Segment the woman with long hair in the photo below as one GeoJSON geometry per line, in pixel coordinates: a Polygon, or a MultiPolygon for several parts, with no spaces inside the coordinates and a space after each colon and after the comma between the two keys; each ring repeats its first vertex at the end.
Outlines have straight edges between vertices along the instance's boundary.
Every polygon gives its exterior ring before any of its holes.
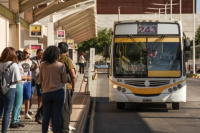
{"type": "Polygon", "coordinates": [[[6,84],[8,85],[10,89],[4,94],[0,96],[0,115],[1,117],[3,112],[2,130],[1,133],[6,133],[7,131],[8,126],[9,122],[10,113],[14,103],[16,88],[16,83],[18,83],[21,79],[21,77],[18,65],[17,64],[18,60],[15,51],[15,49],[11,47],[6,47],[3,51],[0,58],[0,71],[3,72],[7,67],[8,69],[5,73],[6,84]]]}
{"type": "Polygon", "coordinates": [[[80,74],[84,74],[84,63],[86,63],[87,62],[84,57],[85,53],[83,52],[81,52],[79,56],[79,70],[80,74]]]}
{"type": "Polygon", "coordinates": [[[66,72],[65,65],[60,62],[59,63],[60,49],[55,46],[49,46],[44,52],[43,58],[40,67],[39,80],[42,86],[43,96],[42,95],[43,111],[42,131],[42,133],[47,133],[50,120],[51,117],[53,122],[52,124],[53,130],[54,133],[60,133],[61,124],[61,120],[62,110],[64,102],[64,88],[63,84],[67,84],[67,76],[66,72]]]}
{"type": "MultiPolygon", "coordinates": [[[[16,89],[15,99],[12,112],[12,117],[11,121],[10,128],[17,128],[24,127],[24,125],[20,123],[19,124],[19,120],[21,108],[23,101],[23,85],[24,81],[20,81],[18,84],[17,82],[16,89]]],[[[31,76],[24,76],[24,73],[23,68],[21,64],[21,62],[23,59],[23,52],[19,50],[17,52],[16,50],[16,54],[18,59],[18,65],[20,72],[22,80],[31,80],[31,76]]]]}

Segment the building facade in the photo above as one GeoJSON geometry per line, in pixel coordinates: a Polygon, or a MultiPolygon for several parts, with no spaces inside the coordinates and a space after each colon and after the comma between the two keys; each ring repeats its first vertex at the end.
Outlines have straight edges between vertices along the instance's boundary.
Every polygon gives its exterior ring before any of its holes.
{"type": "MultiPolygon", "coordinates": [[[[164,6],[159,6],[151,4],[153,3],[164,4],[168,3],[169,5],[170,1],[171,0],[97,0],[97,24],[98,28],[113,28],[113,25],[114,21],[118,21],[118,7],[120,7],[120,20],[131,20],[146,19],[146,20],[150,19],[163,20],[167,20],[171,19],[170,10],[171,9],[167,9],[167,13],[166,15],[161,13],[159,18],[158,10],[153,10],[147,9],[148,7],[155,8],[164,8],[164,6]],[[152,14],[145,14],[145,12],[152,12],[152,14]]],[[[193,19],[194,21],[193,12],[193,0],[182,0],[182,8],[181,17],[180,14],[180,5],[173,5],[172,16],[172,20],[181,20],[183,25],[183,30],[188,37],[192,40],[193,40],[193,19]]],[[[196,30],[199,26],[200,24],[200,15],[195,14],[195,26],[196,30]]],[[[173,3],[179,3],[180,0],[173,0],[173,3]]],[[[161,12],[164,12],[164,10],[161,10],[161,12]]]]}
{"type": "MultiPolygon", "coordinates": [[[[121,11],[120,10],[121,14],[145,14],[145,12],[152,12],[152,10],[151,9],[147,9],[148,7],[155,8],[164,8],[164,6],[157,5],[153,5],[153,3],[162,4],[170,4],[170,0],[97,0],[97,14],[117,14],[118,12],[118,7],[120,7],[121,11]]],[[[193,13],[193,0],[182,0],[181,9],[182,7],[182,13],[185,14],[189,14],[193,13]]],[[[174,14],[178,14],[180,12],[179,8],[180,6],[179,4],[180,0],[173,0],[174,5],[176,3],[178,4],[173,6],[173,12],[174,14]]],[[[167,10],[167,13],[170,13],[170,10],[167,10]]]]}

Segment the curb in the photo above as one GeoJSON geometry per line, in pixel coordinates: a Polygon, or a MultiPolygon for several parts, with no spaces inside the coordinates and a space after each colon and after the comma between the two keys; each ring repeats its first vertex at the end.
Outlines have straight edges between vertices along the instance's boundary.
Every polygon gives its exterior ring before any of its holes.
{"type": "Polygon", "coordinates": [[[83,104],[81,105],[86,105],[86,106],[82,114],[82,116],[79,121],[80,125],[77,127],[76,128],[75,132],[78,133],[83,133],[85,129],[87,120],[87,118],[89,110],[90,102],[91,98],[89,96],[85,96],[85,98],[83,100],[83,104]]]}
{"type": "Polygon", "coordinates": [[[95,111],[96,105],[96,101],[97,100],[93,99],[92,104],[92,108],[90,120],[89,127],[89,133],[94,133],[94,121],[95,111]]]}
{"type": "Polygon", "coordinates": [[[200,75],[198,74],[187,74],[186,77],[189,78],[200,78],[200,75]]]}

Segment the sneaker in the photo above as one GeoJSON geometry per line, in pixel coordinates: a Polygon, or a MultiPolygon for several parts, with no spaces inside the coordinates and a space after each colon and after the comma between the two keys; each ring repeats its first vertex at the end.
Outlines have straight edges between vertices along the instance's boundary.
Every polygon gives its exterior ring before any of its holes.
{"type": "Polygon", "coordinates": [[[52,131],[53,130],[51,126],[50,128],[49,126],[48,131],[52,131]]]}
{"type": "Polygon", "coordinates": [[[69,130],[71,131],[76,130],[76,128],[71,126],[69,126],[69,130]]]}
{"type": "Polygon", "coordinates": [[[21,116],[19,114],[19,119],[21,119],[21,116]]]}
{"type": "Polygon", "coordinates": [[[21,116],[23,114],[25,114],[25,112],[21,110],[20,112],[21,116]]]}
{"type": "Polygon", "coordinates": [[[25,117],[25,119],[32,119],[32,117],[28,114],[26,114],[25,117]]]}
{"type": "Polygon", "coordinates": [[[35,122],[38,122],[38,124],[42,124],[42,120],[40,119],[35,119],[35,122]]]}
{"type": "Polygon", "coordinates": [[[17,128],[17,129],[21,127],[17,124],[10,124],[10,127],[8,128],[17,128]]]}
{"type": "Polygon", "coordinates": [[[37,122],[39,123],[37,124],[42,124],[42,120],[39,119],[37,122]]]}
{"type": "Polygon", "coordinates": [[[28,113],[29,115],[33,115],[35,113],[33,111],[29,110],[28,113]]]}
{"type": "Polygon", "coordinates": [[[16,124],[20,127],[24,127],[26,126],[20,123],[16,124]]]}

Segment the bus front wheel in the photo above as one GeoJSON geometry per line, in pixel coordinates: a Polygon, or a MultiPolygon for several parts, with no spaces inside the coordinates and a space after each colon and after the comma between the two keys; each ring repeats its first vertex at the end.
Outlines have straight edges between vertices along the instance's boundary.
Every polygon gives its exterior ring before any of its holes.
{"type": "Polygon", "coordinates": [[[172,108],[175,110],[179,110],[179,103],[172,103],[172,108]]]}
{"type": "Polygon", "coordinates": [[[117,102],[117,109],[125,109],[125,103],[121,102],[117,102]]]}

